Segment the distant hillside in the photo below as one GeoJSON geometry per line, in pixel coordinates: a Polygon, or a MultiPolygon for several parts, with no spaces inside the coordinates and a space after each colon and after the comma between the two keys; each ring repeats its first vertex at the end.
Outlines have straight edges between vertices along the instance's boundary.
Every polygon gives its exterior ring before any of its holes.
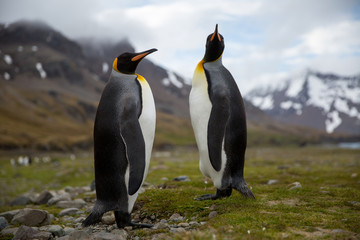
{"type": "MultiPolygon", "coordinates": [[[[18,149],[63,150],[90,149],[93,143],[92,135],[94,119],[98,102],[103,88],[108,79],[114,58],[126,51],[134,51],[134,47],[126,39],[115,43],[86,39],[74,41],[67,38],[59,32],[42,22],[21,21],[6,26],[0,24],[0,149],[18,149]]],[[[155,141],[155,147],[165,147],[175,145],[194,145],[195,141],[189,117],[188,96],[191,88],[190,81],[172,71],[159,66],[146,59],[139,64],[138,72],[148,80],[154,95],[157,111],[157,125],[155,141]]],[[[270,144],[300,144],[317,141],[323,136],[315,131],[308,131],[294,127],[283,126],[249,102],[245,101],[249,130],[249,145],[270,144]]]]}

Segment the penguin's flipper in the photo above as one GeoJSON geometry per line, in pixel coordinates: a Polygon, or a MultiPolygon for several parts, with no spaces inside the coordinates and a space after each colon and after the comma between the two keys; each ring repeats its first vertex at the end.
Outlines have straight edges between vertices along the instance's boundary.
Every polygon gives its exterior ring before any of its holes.
{"type": "Polygon", "coordinates": [[[145,143],[139,121],[138,120],[137,105],[135,101],[130,99],[123,102],[123,107],[122,111],[120,115],[121,117],[120,134],[123,139],[125,145],[126,151],[126,155],[129,165],[130,170],[128,188],[128,194],[132,195],[136,193],[140,187],[142,183],[145,169],[145,143]]]}
{"type": "Polygon", "coordinates": [[[208,148],[210,160],[212,166],[216,171],[220,171],[221,167],[221,161],[223,142],[225,133],[226,125],[230,115],[229,106],[230,102],[229,101],[228,95],[225,91],[221,91],[215,92],[210,95],[211,100],[212,104],[212,109],[210,115],[208,126],[208,137],[207,135],[208,143],[208,148]]]}

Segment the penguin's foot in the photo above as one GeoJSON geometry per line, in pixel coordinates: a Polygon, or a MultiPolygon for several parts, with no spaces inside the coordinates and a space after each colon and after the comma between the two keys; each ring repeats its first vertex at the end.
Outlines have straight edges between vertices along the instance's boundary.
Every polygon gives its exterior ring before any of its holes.
{"type": "Polygon", "coordinates": [[[218,196],[215,194],[206,194],[204,195],[203,195],[199,197],[194,199],[195,200],[199,201],[208,200],[214,200],[218,199],[218,196]]]}
{"type": "Polygon", "coordinates": [[[237,191],[241,193],[244,197],[248,198],[255,199],[255,197],[251,190],[248,187],[245,181],[244,182],[234,187],[237,191]]]}
{"type": "Polygon", "coordinates": [[[200,201],[205,200],[214,200],[230,196],[232,192],[232,188],[231,187],[224,190],[217,189],[217,190],[216,194],[206,194],[199,197],[194,199],[200,201]]]}

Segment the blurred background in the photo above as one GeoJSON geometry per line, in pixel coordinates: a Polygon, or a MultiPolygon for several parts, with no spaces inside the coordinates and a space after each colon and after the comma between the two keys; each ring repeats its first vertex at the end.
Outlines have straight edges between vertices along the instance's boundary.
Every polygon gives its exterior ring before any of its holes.
{"type": "Polygon", "coordinates": [[[189,117],[188,103],[192,74],[196,65],[204,55],[206,37],[214,31],[215,24],[219,24],[219,31],[225,38],[224,64],[232,73],[245,100],[249,132],[248,136],[249,146],[277,146],[319,144],[339,144],[359,148],[360,134],[360,2],[349,0],[340,1],[330,0],[313,1],[305,0],[252,1],[234,0],[212,1],[195,0],[191,1],[169,0],[128,1],[8,0],[1,0],[0,8],[0,149],[21,151],[59,151],[70,152],[93,149],[92,129],[98,102],[103,88],[109,77],[114,58],[125,51],[141,51],[156,47],[159,51],[139,63],[138,72],[147,79],[153,91],[157,110],[157,131],[155,139],[155,149],[170,149],[176,146],[196,146],[189,117]]]}

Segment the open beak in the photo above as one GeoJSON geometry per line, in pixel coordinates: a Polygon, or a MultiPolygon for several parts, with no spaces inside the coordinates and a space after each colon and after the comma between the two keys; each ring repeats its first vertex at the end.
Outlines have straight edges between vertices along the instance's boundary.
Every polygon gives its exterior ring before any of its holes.
{"type": "Polygon", "coordinates": [[[154,52],[158,50],[154,48],[146,51],[144,51],[139,53],[130,60],[134,62],[136,61],[140,61],[141,60],[149,54],[153,53],[154,52]]]}
{"type": "Polygon", "coordinates": [[[214,38],[217,37],[219,41],[220,42],[221,42],[221,38],[218,32],[218,24],[216,24],[216,27],[214,32],[212,36],[211,37],[210,41],[213,41],[214,38]]]}

